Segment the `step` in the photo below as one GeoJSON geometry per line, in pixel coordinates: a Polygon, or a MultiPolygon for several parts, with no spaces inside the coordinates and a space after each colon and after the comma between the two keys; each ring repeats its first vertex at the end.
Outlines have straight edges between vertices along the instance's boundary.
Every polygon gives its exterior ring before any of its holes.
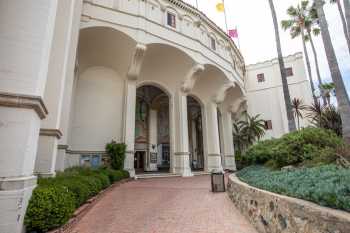
{"type": "Polygon", "coordinates": [[[156,178],[160,178],[177,177],[181,177],[181,175],[172,173],[152,173],[150,174],[137,174],[135,175],[135,179],[145,179],[156,178]]]}
{"type": "MultiPolygon", "coordinates": [[[[143,174],[137,174],[135,175],[135,179],[142,179],[159,178],[176,177],[181,177],[181,175],[180,174],[170,173],[145,173],[143,174]]],[[[197,172],[192,172],[194,176],[210,175],[210,172],[196,171],[197,172]]]]}

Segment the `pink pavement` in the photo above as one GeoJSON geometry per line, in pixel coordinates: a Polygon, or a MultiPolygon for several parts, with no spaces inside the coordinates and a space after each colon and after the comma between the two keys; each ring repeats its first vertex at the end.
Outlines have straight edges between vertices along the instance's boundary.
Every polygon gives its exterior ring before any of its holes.
{"type": "Polygon", "coordinates": [[[72,233],[258,233],[233,205],[226,193],[212,193],[210,190],[210,176],[194,176],[196,177],[184,178],[177,177],[169,178],[158,178],[134,181],[126,183],[116,187],[105,195],[80,221],[73,229],[72,233]]]}

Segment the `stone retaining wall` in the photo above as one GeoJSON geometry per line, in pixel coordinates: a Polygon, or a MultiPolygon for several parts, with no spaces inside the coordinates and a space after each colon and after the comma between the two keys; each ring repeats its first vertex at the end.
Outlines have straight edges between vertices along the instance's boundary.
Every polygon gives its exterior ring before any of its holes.
{"type": "Polygon", "coordinates": [[[323,207],[307,201],[280,195],[255,188],[239,180],[234,174],[229,177],[227,192],[230,198],[238,209],[244,214],[260,233],[350,233],[350,214],[346,212],[323,207]]]}

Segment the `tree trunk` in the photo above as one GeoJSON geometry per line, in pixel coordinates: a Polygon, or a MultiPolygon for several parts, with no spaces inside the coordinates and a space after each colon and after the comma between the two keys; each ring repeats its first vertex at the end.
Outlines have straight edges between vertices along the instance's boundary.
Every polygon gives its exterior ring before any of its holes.
{"type": "MultiPolygon", "coordinates": [[[[315,65],[316,71],[318,82],[319,85],[318,86],[321,90],[320,86],[323,84],[322,79],[320,73],[319,65],[318,61],[317,54],[314,43],[312,37],[312,35],[310,31],[308,31],[308,34],[311,46],[313,52],[315,65]]],[[[322,92],[321,94],[323,101],[323,103],[326,104],[326,99],[322,92]]]]}
{"type": "MultiPolygon", "coordinates": [[[[312,75],[310,62],[306,45],[305,39],[304,28],[301,28],[301,32],[303,48],[305,56],[305,59],[307,67],[309,78],[310,83],[312,92],[312,96],[315,104],[317,103],[317,99],[314,93],[315,93],[315,89],[313,80],[312,75]]],[[[299,130],[299,125],[298,127],[299,130]]],[[[299,122],[297,123],[299,124],[299,122]]]]}
{"type": "Polygon", "coordinates": [[[347,29],[349,37],[350,37],[350,1],[348,0],[343,0],[344,10],[345,8],[345,14],[347,25],[347,29]]]}
{"type": "Polygon", "coordinates": [[[335,89],[338,106],[342,121],[343,135],[344,139],[350,144],[350,103],[338,64],[335,52],[332,43],[331,38],[329,33],[327,21],[324,13],[323,6],[324,3],[323,0],[315,0],[317,12],[318,14],[322,37],[325,49],[327,59],[328,63],[331,73],[332,79],[335,85],[335,89]]]}
{"type": "Polygon", "coordinates": [[[350,38],[348,30],[347,25],[342,7],[340,1],[341,0],[337,0],[336,2],[338,7],[339,13],[341,18],[344,34],[347,42],[349,54],[350,54],[350,38]]]}
{"type": "Polygon", "coordinates": [[[284,61],[282,53],[281,44],[280,45],[279,27],[277,19],[276,12],[274,7],[273,0],[269,0],[269,3],[271,10],[275,32],[277,50],[280,69],[282,81],[282,86],[286,109],[288,122],[288,127],[290,132],[291,132],[296,130],[296,126],[292,108],[290,94],[287,80],[286,75],[284,61]]]}

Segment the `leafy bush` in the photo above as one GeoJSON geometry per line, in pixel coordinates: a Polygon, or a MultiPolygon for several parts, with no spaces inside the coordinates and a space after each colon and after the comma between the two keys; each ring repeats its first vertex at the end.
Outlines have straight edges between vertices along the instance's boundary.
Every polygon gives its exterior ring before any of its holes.
{"type": "Polygon", "coordinates": [[[310,127],[284,135],[284,136],[279,139],[273,139],[260,142],[248,149],[244,156],[245,158],[246,164],[250,165],[267,163],[272,166],[278,168],[289,165],[306,165],[310,166],[326,164],[334,162],[336,158],[336,149],[344,144],[341,138],[331,131],[323,129],[310,127]]]}
{"type": "Polygon", "coordinates": [[[34,190],[28,206],[24,222],[27,227],[27,231],[45,232],[53,228],[58,227],[63,224],[67,222],[72,215],[74,211],[75,207],[75,200],[74,196],[66,187],[62,186],[54,186],[50,186],[39,187],[34,190]]]}
{"type": "Polygon", "coordinates": [[[345,210],[350,212],[350,170],[348,169],[340,168],[334,165],[328,165],[324,166],[299,169],[291,171],[274,171],[262,166],[251,166],[242,170],[237,173],[238,177],[243,181],[258,188],[281,194],[314,202],[320,205],[345,210]]]}
{"type": "Polygon", "coordinates": [[[111,166],[112,168],[117,170],[121,170],[124,168],[124,164],[126,148],[126,144],[122,143],[117,143],[114,141],[112,141],[106,145],[106,150],[111,160],[111,166]]]}
{"type": "Polygon", "coordinates": [[[62,172],[58,172],[55,178],[40,178],[38,181],[38,187],[34,190],[32,198],[30,200],[25,218],[25,224],[29,231],[42,232],[61,226],[68,221],[75,209],[79,207],[89,199],[97,194],[103,189],[107,187],[112,183],[129,177],[129,173],[126,171],[119,171],[108,168],[92,169],[79,167],[75,167],[62,172]]]}

